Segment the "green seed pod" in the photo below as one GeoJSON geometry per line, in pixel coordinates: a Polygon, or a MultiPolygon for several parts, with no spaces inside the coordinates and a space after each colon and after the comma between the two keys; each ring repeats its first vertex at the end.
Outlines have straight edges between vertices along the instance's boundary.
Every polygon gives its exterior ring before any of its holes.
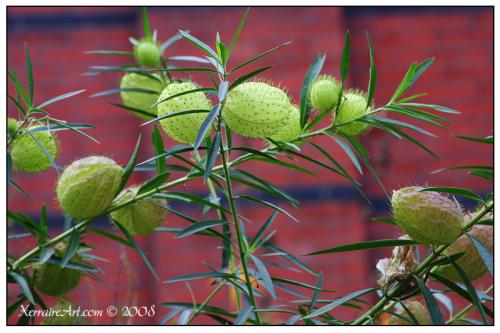
{"type": "MultiPolygon", "coordinates": [[[[48,295],[56,296],[60,296],[76,288],[83,274],[82,271],[66,267],[64,268],[56,264],[45,263],[43,264],[34,264],[34,286],[40,291],[48,295]]],[[[65,245],[61,244],[56,246],[54,254],[59,258],[63,257],[66,249],[65,245]]],[[[70,262],[83,263],[83,260],[77,255],[75,255],[70,262]]]]}
{"type": "Polygon", "coordinates": [[[75,304],[65,299],[61,298],[56,305],[50,308],[48,313],[49,315],[44,317],[41,323],[43,325],[87,325],[88,323],[85,317],[77,315],[79,307],[75,304]]]}
{"type": "Polygon", "coordinates": [[[18,123],[16,119],[12,118],[9,117],[7,120],[7,129],[9,134],[12,135],[17,131],[18,127],[18,123]]]}
{"type": "MultiPolygon", "coordinates": [[[[44,171],[51,166],[51,162],[39,144],[34,140],[32,136],[27,133],[23,129],[23,132],[19,132],[11,144],[10,152],[14,168],[29,173],[35,173],[44,171]]],[[[31,133],[44,147],[51,157],[55,159],[58,153],[58,149],[55,134],[49,132],[41,131],[31,133]]],[[[27,130],[31,130],[41,126],[39,125],[27,127],[27,130]]]]}
{"type": "Polygon", "coordinates": [[[276,134],[270,137],[274,140],[283,141],[291,141],[301,134],[300,117],[300,112],[297,106],[291,105],[291,113],[289,118],[285,126],[276,134]]]}
{"type": "MultiPolygon", "coordinates": [[[[163,85],[160,79],[156,79],[136,73],[127,73],[121,78],[120,89],[142,89],[157,92],[155,93],[138,92],[128,91],[121,91],[120,95],[124,105],[131,108],[138,109],[147,113],[154,117],[157,117],[157,106],[150,107],[157,102],[159,95],[163,89],[163,85]]],[[[133,114],[142,119],[148,119],[148,117],[134,112],[133,114]]]]}
{"type": "MultiPolygon", "coordinates": [[[[410,301],[405,303],[405,305],[409,311],[410,311],[417,321],[419,325],[432,325],[432,320],[428,311],[426,307],[421,303],[417,301],[410,301]]],[[[389,321],[389,325],[415,325],[411,319],[407,311],[403,308],[402,308],[396,312],[399,315],[409,319],[408,320],[395,316],[391,316],[389,321]]]]}
{"type": "MultiPolygon", "coordinates": [[[[161,102],[161,101],[171,96],[199,88],[192,82],[182,82],[178,83],[172,83],[166,86],[160,95],[158,107],[158,116],[162,116],[176,112],[192,110],[211,110],[211,103],[204,93],[200,91],[183,95],[161,102]]],[[[175,116],[161,120],[160,122],[167,135],[179,142],[184,143],[193,144],[203,121],[207,117],[207,113],[192,113],[179,116],[175,116]]],[[[210,131],[206,132],[208,136],[210,131]]]]}
{"type": "Polygon", "coordinates": [[[452,242],[460,235],[464,218],[461,209],[457,203],[437,192],[427,191],[421,193],[422,187],[414,186],[403,188],[394,192],[391,201],[393,214],[396,222],[412,239],[418,242],[433,245],[439,245],[448,244],[452,242]]]}
{"type": "MultiPolygon", "coordinates": [[[[154,232],[155,228],[161,225],[165,221],[166,213],[165,209],[161,208],[158,204],[165,204],[158,199],[146,198],[132,204],[119,209],[111,213],[111,218],[124,227],[132,235],[148,235],[154,232]]],[[[122,191],[116,198],[114,202],[117,205],[132,199],[136,196],[140,186],[133,186],[122,191]]]]}
{"type": "MultiPolygon", "coordinates": [[[[486,274],[488,270],[479,253],[467,235],[465,234],[461,236],[447,248],[444,250],[443,254],[448,256],[461,253],[465,253],[454,262],[465,272],[468,278],[472,281],[480,278],[486,274]]],[[[493,227],[486,225],[474,225],[468,233],[475,237],[492,253],[493,249],[493,227]]],[[[449,279],[458,282],[462,282],[463,280],[452,264],[448,265],[438,267],[437,271],[449,279]]],[[[466,215],[464,224],[467,224],[473,217],[473,215],[466,215]]]]}
{"type": "Polygon", "coordinates": [[[75,161],[65,169],[58,181],[56,192],[59,203],[66,215],[76,218],[88,218],[98,214],[105,210],[111,203],[118,190],[124,170],[113,160],[109,158],[101,156],[91,156],[75,161]]]}
{"type": "Polygon", "coordinates": [[[139,44],[134,47],[134,56],[136,61],[138,65],[143,66],[155,66],[160,63],[161,53],[160,47],[157,42],[149,41],[144,39],[139,42],[139,44]]]}
{"type": "Polygon", "coordinates": [[[320,111],[326,111],[330,110],[337,105],[341,89],[339,82],[332,76],[324,75],[326,76],[320,76],[313,85],[310,92],[311,103],[314,108],[320,111]]]}
{"type": "MultiPolygon", "coordinates": [[[[341,104],[338,110],[336,124],[340,124],[345,123],[364,115],[366,112],[370,112],[371,108],[366,109],[366,105],[367,101],[363,93],[355,90],[351,90],[344,94],[344,99],[341,104]]],[[[354,136],[358,135],[364,132],[367,128],[369,124],[359,121],[354,121],[350,123],[339,127],[341,131],[349,135],[354,136]]]]}
{"type": "Polygon", "coordinates": [[[286,93],[282,90],[269,84],[262,82],[245,82],[232,89],[227,96],[224,112],[224,119],[229,128],[240,135],[252,138],[263,138],[275,135],[287,124],[292,111],[290,100],[286,93]]]}

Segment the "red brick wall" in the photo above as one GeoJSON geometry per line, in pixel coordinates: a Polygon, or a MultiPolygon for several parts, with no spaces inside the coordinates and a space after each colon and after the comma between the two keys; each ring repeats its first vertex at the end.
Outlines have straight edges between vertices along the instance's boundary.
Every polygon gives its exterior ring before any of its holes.
{"type": "MultiPolygon", "coordinates": [[[[435,56],[436,61],[411,91],[430,93],[425,102],[446,105],[462,112],[445,131],[437,131],[438,139],[417,135],[419,139],[440,155],[441,159],[435,159],[408,143],[374,130],[363,139],[384,182],[389,190],[410,184],[425,184],[470,187],[483,194],[491,190],[491,184],[459,173],[429,174],[434,170],[453,165],[494,162],[491,149],[455,139],[453,135],[485,136],[493,133],[493,99],[493,10],[488,8],[442,8],[287,7],[283,8],[253,8],[231,61],[233,65],[285,41],[293,41],[291,45],[261,61],[253,67],[275,64],[265,77],[281,84],[298,101],[303,75],[317,52],[326,52],[327,58],[324,72],[337,75],[345,30],[351,30],[351,67],[348,86],[366,89],[368,78],[368,51],[364,31],[368,31],[373,40],[378,74],[376,101],[379,106],[387,101],[412,62],[435,56]]],[[[84,94],[53,105],[48,110],[55,117],[73,122],[86,122],[98,126],[90,133],[102,143],[97,144],[69,132],[60,134],[61,151],[57,161],[62,165],[91,154],[105,154],[125,164],[139,134],[149,139],[151,129],[140,127],[136,117],[108,104],[119,101],[118,95],[89,99],[90,94],[118,86],[120,75],[81,76],[92,65],[114,65],[128,63],[126,58],[84,54],[86,50],[99,49],[129,50],[128,37],[141,35],[140,8],[121,7],[117,8],[32,8],[10,7],[8,11],[8,60],[20,76],[24,75],[24,41],[29,43],[33,60],[37,103],[71,90],[88,89],[84,94]]],[[[275,225],[277,244],[296,255],[348,242],[397,236],[400,232],[389,226],[370,221],[370,217],[384,215],[389,204],[369,174],[359,177],[376,206],[366,206],[343,179],[306,162],[321,177],[315,178],[253,162],[246,167],[288,190],[301,199],[303,206],[295,215],[302,221],[298,225],[280,216],[275,225]]],[[[149,305],[164,301],[190,301],[189,292],[183,284],[162,284],[155,282],[136,253],[96,236],[90,236],[84,240],[97,247],[97,254],[112,261],[102,264],[107,284],[89,279],[68,296],[84,306],[103,308],[110,304],[149,305]],[[127,280],[132,282],[132,299],[124,300],[127,280]],[[127,278],[124,255],[133,277],[127,278]]],[[[170,234],[158,233],[151,237],[138,239],[150,257],[162,280],[188,273],[206,271],[204,264],[219,265],[218,243],[198,236],[177,240],[170,234]]],[[[185,28],[202,40],[212,42],[218,30],[225,41],[230,40],[243,12],[242,8],[187,8],[170,7],[150,9],[151,26],[158,28],[160,41],[165,39],[185,28]]],[[[376,258],[388,254],[387,250],[372,252],[354,252],[348,255],[329,255],[303,258],[306,263],[325,274],[325,287],[338,290],[339,295],[374,284],[376,258]]],[[[54,233],[61,229],[60,211],[54,198],[55,172],[51,170],[39,175],[14,174],[15,179],[33,196],[30,201],[9,188],[8,203],[10,209],[24,211],[36,216],[42,203],[47,203],[54,233]]],[[[345,154],[326,137],[314,140],[327,149],[354,175],[355,171],[345,154]]],[[[271,211],[247,204],[243,212],[257,222],[247,227],[249,233],[254,232],[271,211]]],[[[196,54],[197,50],[186,42],[179,42],[168,51],[172,55],[196,54]]],[[[209,293],[207,281],[192,283],[198,302],[209,293]]],[[[16,252],[28,249],[31,244],[20,241],[9,241],[9,248],[16,252]]],[[[202,193],[206,191],[201,181],[184,186],[181,190],[202,193]]],[[[281,274],[315,283],[306,273],[294,274],[276,270],[281,274]]],[[[152,175],[137,172],[133,177],[132,182],[142,182],[152,175]]],[[[151,148],[144,144],[139,160],[152,156],[151,148]]],[[[169,217],[169,226],[185,226],[179,219],[169,217]]],[[[157,323],[165,312],[161,309],[155,319],[135,321],[157,323]]],[[[240,144],[260,145],[252,141],[240,138],[240,144]]],[[[320,159],[314,151],[306,147],[305,152],[320,159]]],[[[218,297],[214,302],[224,306],[224,297],[218,297]]],[[[202,76],[194,75],[202,84],[207,82],[202,76]]],[[[346,311],[342,315],[349,319],[354,313],[346,311]]],[[[8,115],[14,114],[14,108],[9,104],[8,115]]],[[[211,322],[202,316],[197,323],[211,322]]],[[[167,147],[175,143],[165,137],[167,147]]],[[[13,289],[8,296],[12,300],[16,295],[13,289]]]]}

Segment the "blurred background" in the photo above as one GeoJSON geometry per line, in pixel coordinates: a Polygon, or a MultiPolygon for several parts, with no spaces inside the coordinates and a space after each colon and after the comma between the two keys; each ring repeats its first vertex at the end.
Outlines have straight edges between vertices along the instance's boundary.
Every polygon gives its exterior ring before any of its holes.
{"type": "MultiPolygon", "coordinates": [[[[305,72],[318,52],[325,52],[327,57],[323,72],[338,77],[345,30],[351,31],[351,64],[347,85],[366,91],[369,77],[369,58],[365,32],[369,33],[373,41],[378,78],[375,101],[378,106],[386,104],[411,63],[435,56],[435,62],[408,93],[428,92],[421,102],[448,106],[461,112],[445,130],[429,129],[438,134],[436,138],[412,134],[441,156],[438,160],[412,144],[374,129],[361,139],[370,154],[371,161],[389,191],[408,185],[426,185],[468,187],[483,195],[492,191],[492,184],[458,171],[432,174],[434,170],[457,165],[493,163],[493,151],[489,147],[457,139],[454,135],[483,136],[493,135],[493,9],[489,7],[257,7],[252,9],[229,64],[233,66],[283,42],[292,41],[290,45],[260,60],[255,68],[271,64],[277,65],[263,77],[286,87],[297,103],[305,72]]],[[[29,43],[35,75],[35,102],[39,103],[69,91],[87,89],[85,93],[47,107],[53,117],[75,123],[90,123],[98,128],[88,133],[102,142],[97,144],[71,132],[59,132],[60,153],[56,161],[63,166],[76,159],[91,155],[106,155],[125,165],[140,133],[144,138],[139,157],[140,162],[152,156],[151,127],[139,127],[141,121],[126,111],[109,104],[120,102],[118,94],[90,99],[91,94],[119,86],[121,73],[83,76],[91,65],[120,65],[132,62],[128,57],[84,54],[89,50],[132,50],[128,37],[142,38],[141,11],[140,7],[8,7],[8,65],[16,69],[18,77],[24,77],[24,42],[29,43]]],[[[257,163],[249,163],[246,168],[282,187],[301,202],[301,209],[293,212],[300,225],[280,215],[273,227],[278,231],[273,239],[276,244],[296,256],[339,245],[363,240],[398,237],[402,232],[388,224],[371,221],[373,217],[389,216],[389,203],[370,174],[359,175],[344,152],[329,138],[317,138],[316,142],[330,152],[361,182],[372,203],[368,205],[347,181],[306,161],[302,161],[320,176],[314,177],[257,163]]],[[[154,318],[134,318],[133,323],[159,323],[166,312],[157,303],[169,301],[192,302],[188,289],[184,284],[163,284],[156,281],[135,252],[92,233],[83,240],[96,248],[95,254],[110,260],[100,264],[105,282],[84,278],[78,288],[68,294],[68,298],[86,308],[105,308],[109,305],[148,306],[156,303],[158,311],[154,318]]],[[[217,31],[228,45],[244,11],[241,7],[151,7],[149,11],[151,27],[158,30],[159,41],[164,41],[182,29],[213,46],[217,31]]],[[[206,265],[220,266],[219,241],[198,236],[176,239],[169,233],[157,233],[152,236],[138,239],[162,280],[185,274],[208,271],[206,265]]],[[[300,259],[325,276],[325,288],[338,290],[338,296],[374,285],[377,278],[375,267],[377,260],[390,255],[390,249],[308,257],[300,259]]],[[[32,197],[27,199],[14,189],[8,188],[8,208],[38,217],[42,203],[48,206],[50,233],[55,235],[62,230],[63,219],[54,194],[57,173],[52,169],[40,174],[15,173],[14,178],[32,197]]],[[[254,233],[272,211],[266,208],[242,202],[239,207],[255,223],[247,225],[248,233],[254,233]]],[[[182,55],[200,55],[197,49],[184,40],[167,49],[165,56],[182,55]]],[[[315,284],[314,277],[306,273],[275,268],[273,274],[315,284]]],[[[212,289],[208,280],[190,282],[199,303],[212,289]]],[[[9,240],[9,252],[20,254],[34,245],[27,239],[9,240]]],[[[193,182],[176,189],[205,196],[209,194],[202,182],[193,182]]],[[[201,208],[172,202],[173,208],[201,217],[201,208]]],[[[96,318],[91,323],[130,323],[130,318],[96,318]]],[[[142,182],[153,176],[151,172],[135,172],[129,184],[142,182]]],[[[213,300],[214,305],[233,308],[223,293],[213,300]]],[[[167,226],[186,226],[185,222],[169,215],[167,226]]],[[[341,309],[340,316],[348,319],[357,314],[351,309],[341,309]]],[[[237,138],[241,144],[263,147],[264,143],[237,138]]],[[[309,146],[303,152],[318,159],[323,158],[309,146]]],[[[215,323],[211,318],[200,316],[195,323],[215,323]]],[[[491,278],[478,281],[479,288],[488,288],[491,278]]],[[[96,225],[114,230],[107,221],[97,221],[96,225]]],[[[10,289],[9,304],[15,299],[18,290],[10,289]]],[[[204,76],[193,76],[201,85],[208,82],[204,76]]],[[[16,116],[14,106],[8,104],[8,116],[16,116]]],[[[286,300],[297,297],[280,291],[279,295],[286,300]]],[[[166,147],[176,145],[173,141],[164,137],[166,147]]],[[[269,306],[274,302],[267,298],[259,301],[269,306]]],[[[472,202],[463,201],[464,207],[472,208],[472,202]]],[[[246,188],[236,187],[238,193],[246,192],[246,188]]],[[[272,197],[274,203],[285,205],[272,197]]],[[[325,293],[322,298],[334,297],[325,293]]]]}

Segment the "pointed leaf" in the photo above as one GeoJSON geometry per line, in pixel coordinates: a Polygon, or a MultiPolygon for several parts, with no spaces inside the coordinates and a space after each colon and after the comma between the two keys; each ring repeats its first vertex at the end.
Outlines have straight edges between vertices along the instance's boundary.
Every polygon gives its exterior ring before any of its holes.
{"type": "Polygon", "coordinates": [[[481,241],[471,234],[470,233],[466,233],[466,234],[469,238],[476,249],[480,255],[489,272],[493,275],[493,258],[488,249],[481,241]]]}
{"type": "Polygon", "coordinates": [[[128,240],[130,244],[136,251],[144,262],[149,270],[153,275],[156,279],[158,281],[160,281],[160,279],[150,262],[141,248],[135,240],[130,234],[125,227],[124,227],[117,222],[116,225],[122,232],[128,240]]]}
{"type": "Polygon", "coordinates": [[[300,104],[300,120],[301,128],[304,128],[305,124],[306,124],[309,117],[311,107],[309,97],[310,90],[312,86],[316,80],[321,71],[325,61],[326,57],[325,53],[319,53],[313,61],[308,70],[304,78],[301,89],[300,104]]]}
{"type": "Polygon", "coordinates": [[[230,223],[229,222],[225,220],[207,220],[205,221],[201,221],[195,224],[189,226],[181,231],[175,235],[175,238],[181,238],[186,237],[190,235],[195,234],[199,232],[215,226],[226,224],[230,223]]]}
{"type": "Polygon", "coordinates": [[[430,290],[426,287],[424,282],[418,277],[414,275],[414,277],[417,282],[426,302],[427,307],[433,323],[435,325],[444,325],[445,323],[442,315],[438,305],[435,299],[430,290]]]}
{"type": "Polygon", "coordinates": [[[369,249],[389,247],[409,245],[414,245],[419,244],[413,240],[393,239],[383,239],[381,240],[365,241],[344,245],[339,246],[327,249],[306,254],[306,256],[313,255],[317,255],[329,253],[346,252],[369,249]]]}
{"type": "Polygon", "coordinates": [[[125,186],[130,176],[136,165],[138,153],[140,145],[141,140],[141,136],[140,134],[137,140],[136,145],[127,165],[123,173],[120,184],[119,189],[117,193],[121,192],[125,186]]]}
{"type": "Polygon", "coordinates": [[[38,109],[42,109],[42,108],[51,104],[58,101],[74,96],[81,93],[85,91],[85,89],[81,89],[83,90],[79,90],[60,95],[49,100],[37,106],[38,109]]]}
{"type": "Polygon", "coordinates": [[[272,298],[276,300],[278,297],[276,293],[270,276],[263,262],[257,257],[251,254],[248,254],[251,258],[255,265],[264,285],[266,289],[270,294],[272,298]]]}

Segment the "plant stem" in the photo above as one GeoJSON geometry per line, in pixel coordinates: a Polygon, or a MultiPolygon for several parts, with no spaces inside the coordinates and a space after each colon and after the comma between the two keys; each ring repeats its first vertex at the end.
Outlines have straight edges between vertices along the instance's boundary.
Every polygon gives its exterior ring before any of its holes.
{"type": "MultiPolygon", "coordinates": [[[[248,290],[250,301],[255,310],[257,308],[255,298],[253,293],[253,289],[248,271],[247,263],[246,258],[246,251],[244,248],[243,237],[240,226],[240,222],[233,195],[230,175],[228,165],[226,161],[225,153],[223,144],[221,139],[220,148],[222,163],[228,195],[228,199],[229,201],[234,224],[238,242],[238,248],[240,256],[241,265],[245,276],[245,282],[248,290]]],[[[261,322],[259,314],[255,311],[255,316],[257,324],[260,326],[261,322]]]]}
{"type": "MultiPolygon", "coordinates": [[[[470,304],[464,308],[459,312],[453,316],[447,321],[446,320],[446,324],[449,324],[458,319],[460,319],[469,311],[475,306],[472,302],[471,304],[470,304]]],[[[493,285],[484,291],[486,294],[493,290],[493,285]]]]}
{"type": "Polygon", "coordinates": [[[202,310],[208,303],[222,288],[225,284],[225,281],[222,281],[209,295],[200,305],[201,306],[197,307],[187,322],[186,325],[189,325],[192,321],[202,310]]]}
{"type": "MultiPolygon", "coordinates": [[[[382,297],[370,310],[366,312],[360,317],[352,322],[351,325],[362,325],[366,323],[370,318],[376,317],[379,311],[383,309],[386,304],[402,289],[411,278],[412,276],[408,277],[382,297]]],[[[428,266],[451,244],[442,245],[437,248],[432,255],[429,255],[416,269],[413,273],[416,275],[420,274],[429,267],[428,266]]],[[[481,218],[493,209],[493,203],[489,202],[468,224],[464,226],[462,234],[475,224],[480,221],[481,218]]]]}

